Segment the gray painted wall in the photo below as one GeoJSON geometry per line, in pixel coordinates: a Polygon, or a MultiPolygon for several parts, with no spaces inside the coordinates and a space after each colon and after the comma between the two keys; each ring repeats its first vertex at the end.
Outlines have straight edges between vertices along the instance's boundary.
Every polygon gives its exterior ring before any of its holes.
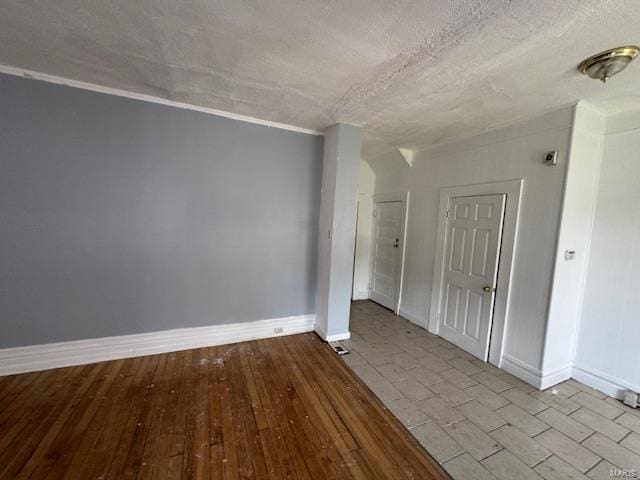
{"type": "Polygon", "coordinates": [[[6,347],[246,321],[314,313],[315,304],[318,222],[322,165],[322,137],[284,131],[195,112],[8,76],[0,75],[0,347],[6,347]]]}

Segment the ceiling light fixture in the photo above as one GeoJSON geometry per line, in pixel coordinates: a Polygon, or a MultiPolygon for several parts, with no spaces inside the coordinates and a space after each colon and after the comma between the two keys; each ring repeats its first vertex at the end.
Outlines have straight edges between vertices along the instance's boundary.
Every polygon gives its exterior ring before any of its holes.
{"type": "Polygon", "coordinates": [[[582,73],[592,78],[601,80],[604,83],[611,77],[621,71],[638,55],[640,48],[636,46],[622,46],[605,51],[590,57],[585,60],[578,66],[578,70],[582,73]]]}

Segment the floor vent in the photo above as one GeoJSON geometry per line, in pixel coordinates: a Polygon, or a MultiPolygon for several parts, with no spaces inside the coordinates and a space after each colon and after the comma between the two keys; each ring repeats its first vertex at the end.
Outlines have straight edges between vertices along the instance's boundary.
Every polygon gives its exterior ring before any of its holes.
{"type": "Polygon", "coordinates": [[[329,342],[329,344],[336,354],[340,355],[344,355],[349,353],[350,352],[343,347],[337,342],[329,342]]]}

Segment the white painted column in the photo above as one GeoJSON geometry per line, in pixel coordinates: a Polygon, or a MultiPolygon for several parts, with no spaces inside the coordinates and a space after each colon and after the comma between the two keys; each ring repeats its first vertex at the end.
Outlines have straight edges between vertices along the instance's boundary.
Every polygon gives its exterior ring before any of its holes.
{"type": "Polygon", "coordinates": [[[606,117],[583,101],[577,104],[575,110],[570,151],[567,159],[567,168],[554,271],[552,283],[542,361],[541,388],[547,388],[569,378],[572,374],[575,351],[575,345],[580,319],[597,196],[606,121],[606,117]]]}
{"type": "Polygon", "coordinates": [[[352,289],[359,165],[361,155],[362,133],[361,128],[345,124],[335,124],[324,131],[324,147],[322,188],[319,227],[319,248],[316,301],[316,332],[327,342],[350,338],[349,323],[351,293],[352,289]]]}

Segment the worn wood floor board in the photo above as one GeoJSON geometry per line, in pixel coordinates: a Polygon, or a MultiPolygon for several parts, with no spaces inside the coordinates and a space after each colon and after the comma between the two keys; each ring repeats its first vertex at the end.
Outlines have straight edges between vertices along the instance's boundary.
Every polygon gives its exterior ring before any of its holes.
{"type": "MultiPolygon", "coordinates": [[[[377,399],[371,400],[369,391],[359,380],[352,377],[350,372],[339,360],[337,356],[332,356],[329,362],[317,357],[313,369],[325,373],[320,379],[321,384],[329,391],[333,393],[330,398],[343,421],[352,432],[358,433],[358,440],[362,445],[362,452],[371,460],[376,459],[378,465],[377,470],[387,478],[401,471],[410,477],[415,475],[414,463],[410,456],[405,457],[401,451],[397,451],[394,445],[387,445],[389,430],[395,430],[400,435],[406,435],[407,440],[414,441],[402,427],[396,429],[399,425],[394,418],[387,415],[384,409],[377,399]],[[348,390],[352,395],[341,395],[337,392],[348,390]]],[[[426,465],[417,466],[419,472],[426,465]]],[[[311,354],[316,356],[317,351],[311,354]]]]}
{"type": "Polygon", "coordinates": [[[52,428],[47,432],[48,440],[39,442],[37,450],[31,455],[29,460],[21,470],[20,475],[29,478],[59,478],[69,469],[69,463],[77,454],[82,455],[79,451],[85,444],[90,424],[99,425],[99,420],[93,421],[96,414],[101,405],[105,393],[115,381],[118,373],[124,364],[124,360],[119,360],[104,365],[105,369],[96,376],[89,389],[79,397],[77,403],[56,421],[57,428],[52,428]]]}
{"type": "MultiPolygon", "coordinates": [[[[33,402],[29,410],[28,415],[24,415],[19,432],[5,449],[0,457],[0,478],[16,478],[27,462],[31,460],[34,454],[45,452],[45,456],[39,456],[38,460],[45,464],[48,460],[48,456],[55,453],[49,449],[59,430],[65,423],[76,404],[80,403],[96,380],[108,365],[100,364],[95,366],[73,367],[68,371],[60,370],[63,377],[68,376],[66,380],[70,382],[69,389],[62,387],[52,391],[52,385],[48,384],[48,388],[40,388],[33,392],[33,402]]],[[[60,445],[54,444],[50,448],[55,448],[60,445]]],[[[38,465],[37,460],[31,462],[38,465]]]]}
{"type": "Polygon", "coordinates": [[[0,478],[51,479],[183,479],[448,479],[447,475],[357,377],[338,358],[314,333],[170,353],[0,378],[0,478]]]}
{"type": "MultiPolygon", "coordinates": [[[[116,378],[106,395],[104,407],[98,410],[87,432],[82,439],[81,445],[72,456],[69,467],[64,473],[69,478],[92,478],[92,469],[95,465],[94,458],[102,458],[110,453],[104,444],[110,436],[110,432],[118,425],[118,420],[124,398],[133,380],[134,375],[141,364],[141,359],[137,358],[132,361],[125,361],[116,378]]],[[[37,461],[35,454],[32,458],[37,461]]]]}
{"type": "Polygon", "coordinates": [[[142,378],[153,357],[138,357],[127,362],[127,370],[120,375],[120,394],[111,399],[111,409],[106,414],[106,424],[101,427],[99,435],[89,454],[88,458],[84,458],[84,465],[78,478],[106,478],[107,470],[113,457],[118,450],[117,446],[121,435],[127,423],[123,420],[127,415],[131,407],[132,390],[138,382],[142,382],[142,378]]]}
{"type": "Polygon", "coordinates": [[[298,355],[297,350],[290,350],[298,358],[297,362],[304,371],[298,368],[293,371],[297,390],[306,408],[306,415],[309,419],[310,425],[315,426],[317,434],[321,439],[322,443],[331,449],[331,457],[333,462],[344,462],[350,473],[347,478],[354,476],[358,478],[364,477],[364,473],[351,452],[358,447],[346,428],[338,428],[342,424],[332,417],[332,412],[326,408],[331,405],[321,388],[314,389],[313,385],[318,383],[317,376],[306,360],[305,355],[298,355]]]}

